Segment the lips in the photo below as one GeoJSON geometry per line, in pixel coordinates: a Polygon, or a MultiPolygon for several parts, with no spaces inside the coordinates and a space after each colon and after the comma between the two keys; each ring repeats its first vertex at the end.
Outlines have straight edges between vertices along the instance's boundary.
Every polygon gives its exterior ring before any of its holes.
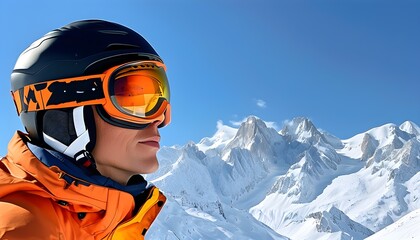
{"type": "Polygon", "coordinates": [[[160,146],[159,142],[151,141],[147,141],[145,142],[141,142],[139,143],[144,144],[152,147],[159,148],[160,146]]]}
{"type": "Polygon", "coordinates": [[[160,137],[158,136],[152,136],[154,137],[147,138],[140,141],[139,142],[139,143],[153,147],[158,148],[160,148],[160,143],[159,145],[160,137]]]}

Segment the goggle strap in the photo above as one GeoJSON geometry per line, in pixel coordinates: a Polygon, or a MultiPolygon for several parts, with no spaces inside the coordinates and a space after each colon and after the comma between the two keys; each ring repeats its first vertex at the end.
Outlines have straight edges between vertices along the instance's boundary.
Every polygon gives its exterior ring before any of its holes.
{"type": "Polygon", "coordinates": [[[91,76],[82,78],[66,79],[34,84],[24,86],[24,87],[13,92],[12,94],[18,113],[32,111],[75,107],[83,105],[90,105],[103,104],[105,100],[103,92],[101,75],[93,75],[91,76]]]}

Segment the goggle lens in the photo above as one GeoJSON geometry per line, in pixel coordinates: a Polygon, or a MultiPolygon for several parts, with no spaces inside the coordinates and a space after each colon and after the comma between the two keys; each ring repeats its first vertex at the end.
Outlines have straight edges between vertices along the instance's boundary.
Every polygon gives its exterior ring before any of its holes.
{"type": "Polygon", "coordinates": [[[122,111],[130,115],[147,119],[148,117],[152,116],[159,111],[162,104],[165,101],[169,102],[169,86],[163,66],[158,66],[148,63],[148,64],[128,66],[115,72],[114,77],[113,84],[109,85],[114,89],[111,89],[111,98],[117,108],[122,111]]]}

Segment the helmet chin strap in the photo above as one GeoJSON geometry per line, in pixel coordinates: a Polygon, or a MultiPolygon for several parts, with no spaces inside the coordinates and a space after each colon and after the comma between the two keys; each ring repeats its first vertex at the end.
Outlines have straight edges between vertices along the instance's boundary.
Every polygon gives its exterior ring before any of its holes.
{"type": "Polygon", "coordinates": [[[94,161],[90,154],[95,144],[95,127],[93,114],[91,106],[81,106],[71,109],[48,110],[44,115],[43,128],[43,137],[45,142],[53,149],[68,156],[73,159],[79,164],[87,167],[90,166],[94,166],[94,161]]]}

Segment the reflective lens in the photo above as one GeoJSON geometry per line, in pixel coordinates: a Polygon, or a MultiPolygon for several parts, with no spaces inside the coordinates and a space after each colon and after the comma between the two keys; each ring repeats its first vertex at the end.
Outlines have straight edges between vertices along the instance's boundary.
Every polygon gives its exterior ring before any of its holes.
{"type": "Polygon", "coordinates": [[[121,111],[133,116],[145,118],[154,114],[159,111],[160,107],[165,100],[169,102],[169,87],[164,67],[162,66],[158,66],[153,62],[144,62],[139,65],[129,65],[115,71],[113,76],[110,80],[110,88],[111,98],[115,106],[121,111]]]}

